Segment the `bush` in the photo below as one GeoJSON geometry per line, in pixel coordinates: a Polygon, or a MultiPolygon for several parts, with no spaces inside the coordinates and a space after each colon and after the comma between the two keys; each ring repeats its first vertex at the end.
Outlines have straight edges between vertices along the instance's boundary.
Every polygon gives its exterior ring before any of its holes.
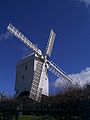
{"type": "Polygon", "coordinates": [[[31,114],[50,115],[56,118],[58,117],[63,119],[64,120],[89,120],[90,116],[90,85],[88,84],[82,88],[78,88],[80,87],[74,88],[75,87],[67,89],[64,93],[58,92],[59,93],[53,96],[45,97],[44,96],[40,103],[37,102],[32,100],[27,97],[19,98],[18,99],[14,98],[7,98],[1,101],[0,104],[0,109],[8,109],[14,111],[14,115],[15,114],[16,110],[22,110],[22,114],[27,114],[25,115],[31,114]]]}

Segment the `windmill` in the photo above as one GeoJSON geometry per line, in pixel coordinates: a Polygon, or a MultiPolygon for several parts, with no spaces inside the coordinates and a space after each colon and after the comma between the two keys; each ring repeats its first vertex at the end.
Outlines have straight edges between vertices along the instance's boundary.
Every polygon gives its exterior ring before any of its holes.
{"type": "Polygon", "coordinates": [[[26,37],[16,28],[10,23],[7,28],[9,31],[10,32],[15,36],[27,46],[32,49],[33,52],[34,50],[34,55],[33,53],[28,56],[22,60],[17,64],[16,73],[16,80],[15,87],[16,95],[17,97],[22,94],[27,94],[28,92],[29,97],[34,100],[39,101],[41,100],[41,96],[44,95],[49,96],[49,92],[48,75],[48,70],[50,71],[56,76],[62,79],[67,81],[69,84],[72,81],[66,73],[53,62],[48,60],[48,57],[50,57],[52,52],[52,50],[54,43],[55,37],[56,35],[52,29],[51,30],[48,41],[46,48],[46,53],[47,54],[43,55],[41,50],[38,48],[26,37]]]}

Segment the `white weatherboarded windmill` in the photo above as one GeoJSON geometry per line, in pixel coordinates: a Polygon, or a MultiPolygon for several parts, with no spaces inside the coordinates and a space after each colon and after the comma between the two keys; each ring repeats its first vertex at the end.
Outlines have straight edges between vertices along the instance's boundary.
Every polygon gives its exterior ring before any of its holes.
{"type": "Polygon", "coordinates": [[[28,56],[22,60],[17,64],[16,79],[15,87],[16,95],[17,97],[22,94],[26,94],[29,93],[29,97],[34,100],[39,101],[41,100],[41,96],[43,95],[47,96],[49,95],[49,91],[48,74],[48,70],[50,70],[55,76],[60,77],[60,78],[69,82],[71,82],[71,80],[65,72],[60,69],[57,65],[47,59],[47,58],[51,56],[53,46],[55,38],[56,35],[52,29],[51,30],[49,38],[46,49],[46,53],[44,56],[41,51],[41,50],[36,47],[33,43],[20,32],[10,23],[7,28],[7,29],[21,41],[34,51],[34,53],[28,56]]]}

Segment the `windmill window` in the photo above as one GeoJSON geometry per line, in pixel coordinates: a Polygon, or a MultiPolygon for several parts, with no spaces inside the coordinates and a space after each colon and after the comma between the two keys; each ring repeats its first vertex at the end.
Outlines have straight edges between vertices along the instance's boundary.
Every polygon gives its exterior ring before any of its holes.
{"type": "Polygon", "coordinates": [[[25,70],[27,70],[27,66],[26,65],[25,70]]]}
{"type": "Polygon", "coordinates": [[[24,80],[24,75],[22,77],[24,80]]]}

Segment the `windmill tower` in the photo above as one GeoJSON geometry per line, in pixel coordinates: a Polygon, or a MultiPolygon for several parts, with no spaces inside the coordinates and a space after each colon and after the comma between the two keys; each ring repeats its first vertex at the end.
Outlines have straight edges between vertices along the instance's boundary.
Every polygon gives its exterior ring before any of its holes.
{"type": "Polygon", "coordinates": [[[36,47],[33,43],[20,32],[19,32],[17,28],[16,28],[10,23],[7,28],[9,31],[21,41],[34,51],[34,53],[33,53],[22,60],[17,64],[16,77],[16,81],[15,86],[16,96],[18,97],[20,95],[24,94],[28,94],[30,98],[35,99],[33,100],[39,101],[41,100],[41,96],[44,95],[48,96],[49,95],[49,91],[48,76],[48,70],[50,70],[55,76],[59,77],[64,80],[65,80],[70,83],[72,81],[67,74],[54,63],[53,62],[48,60],[47,58],[51,56],[53,46],[56,34],[55,36],[55,34],[53,30],[51,29],[50,35],[48,41],[46,49],[46,53],[47,54],[43,55],[40,49],[36,47]]]}

